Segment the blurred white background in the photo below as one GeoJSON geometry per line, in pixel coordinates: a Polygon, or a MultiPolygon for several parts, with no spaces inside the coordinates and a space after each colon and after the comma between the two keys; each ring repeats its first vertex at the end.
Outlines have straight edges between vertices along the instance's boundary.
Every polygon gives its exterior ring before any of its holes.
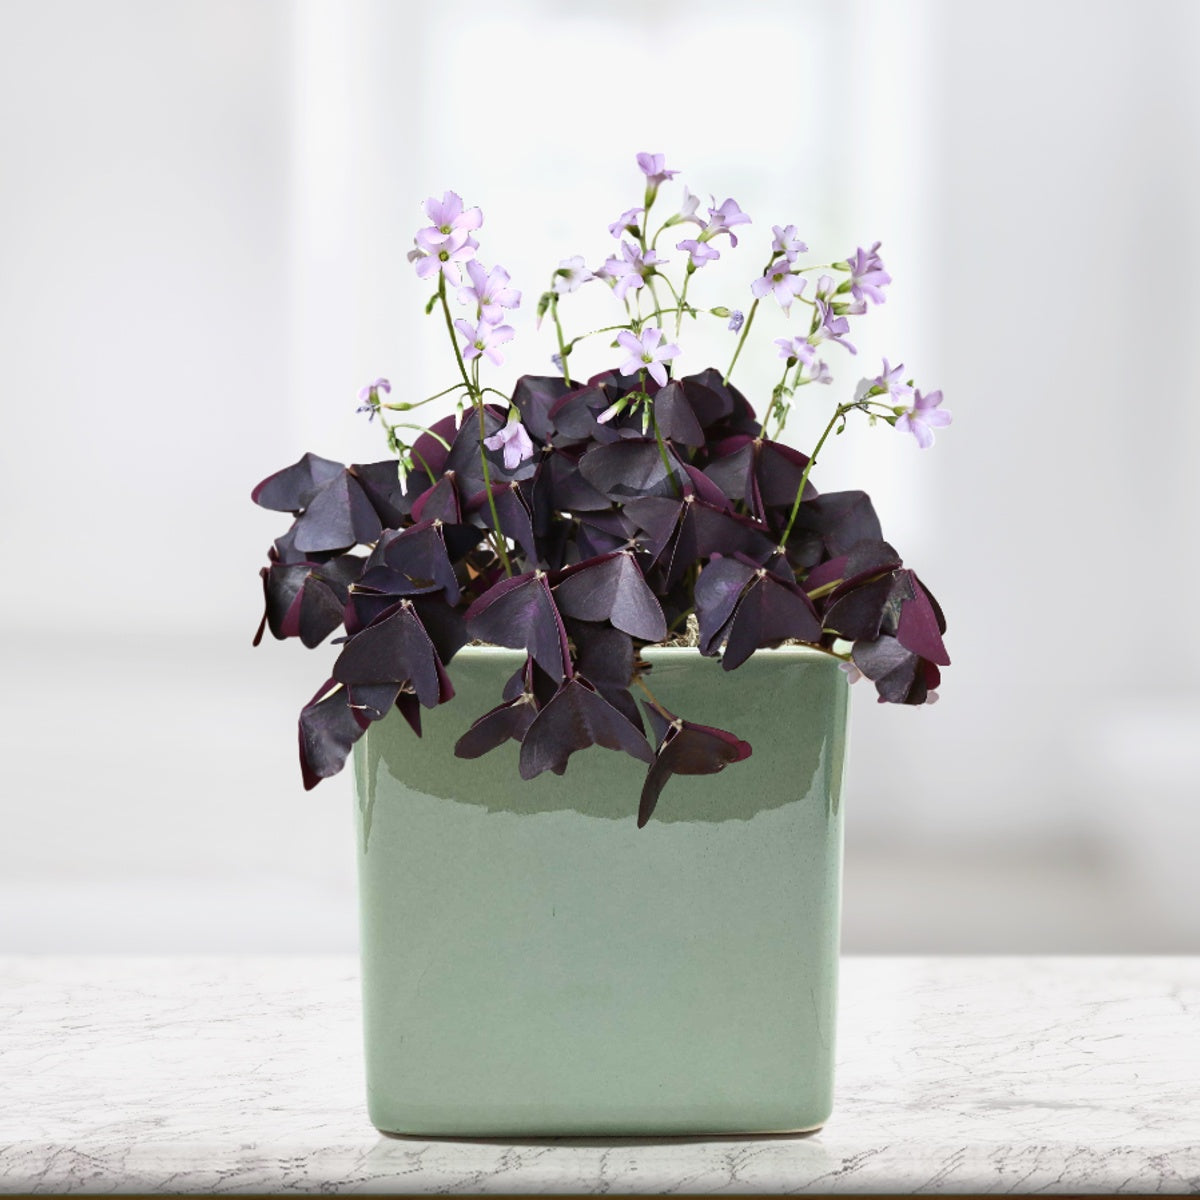
{"type": "MultiPolygon", "coordinates": [[[[484,258],[505,264],[527,297],[499,387],[525,372],[549,373],[552,335],[533,333],[533,303],[560,258],[582,252],[594,266],[615,246],[605,226],[641,196],[636,151],[662,151],[694,191],[734,197],[753,218],[743,253],[723,256],[702,299],[745,306],[773,224],[795,223],[818,256],[840,257],[879,238],[894,281],[887,304],[855,322],[860,357],[833,360],[840,395],[888,355],[943,392],[956,420],[927,454],[892,430],[855,427],[823,459],[818,487],[866,486],[893,540],[947,608],[952,665],[936,709],[883,710],[860,688],[853,713],[844,945],[850,951],[1194,951],[1200,948],[1200,890],[1192,878],[1200,837],[1200,648],[1186,621],[1200,582],[1196,457],[1200,177],[1199,6],[1185,2],[768,2],[457,3],[436,13],[386,0],[4,0],[0,5],[0,344],[4,777],[0,877],[0,951],[337,950],[356,944],[350,785],[344,775],[305,795],[295,761],[295,712],[323,679],[332,652],[272,642],[250,650],[260,609],[259,566],[286,519],[250,506],[249,487],[307,449],[350,463],[384,456],[378,429],[354,414],[357,387],[382,373],[412,398],[450,383],[447,351],[419,310],[427,292],[404,259],[425,197],[451,187],[485,210],[484,258]]],[[[760,405],[776,375],[766,322],[738,383],[760,405]]],[[[716,331],[710,358],[725,363],[732,339],[716,331]]],[[[815,415],[790,435],[811,444],[815,415]]],[[[689,340],[691,369],[709,351],[689,340]]]]}

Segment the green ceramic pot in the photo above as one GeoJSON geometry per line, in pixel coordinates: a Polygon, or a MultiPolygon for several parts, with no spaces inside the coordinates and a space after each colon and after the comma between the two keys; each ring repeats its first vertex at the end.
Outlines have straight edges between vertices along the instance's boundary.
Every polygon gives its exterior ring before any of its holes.
{"type": "Polygon", "coordinates": [[[446,1136],[683,1135],[799,1131],[820,1127],[831,1112],[842,840],[841,795],[848,688],[832,658],[804,648],[762,651],[733,673],[690,649],[650,649],[651,684],[662,703],[690,719],[730,730],[753,745],[753,756],[715,776],[672,778],[646,828],[635,827],[644,764],[595,746],[572,757],[566,774],[521,781],[513,742],[475,761],[455,759],[452,745],[474,718],[499,702],[503,684],[524,659],[515,651],[467,647],[452,662],[455,700],[423,715],[424,736],[417,740],[398,712],[371,727],[356,749],[366,1060],[370,1118],[382,1132],[446,1136]]]}

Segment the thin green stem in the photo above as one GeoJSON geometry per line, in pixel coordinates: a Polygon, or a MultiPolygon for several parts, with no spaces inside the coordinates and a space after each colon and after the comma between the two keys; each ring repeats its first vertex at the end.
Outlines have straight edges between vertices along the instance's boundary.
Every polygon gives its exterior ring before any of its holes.
{"type": "Polygon", "coordinates": [[[725,374],[723,382],[728,383],[742,350],[754,319],[760,301],[756,298],[753,303],[744,323],[741,335],[737,344],[733,358],[728,369],[725,374]]]}
{"type": "Polygon", "coordinates": [[[803,471],[786,527],[779,543],[780,547],[785,547],[798,512],[804,491],[813,466],[828,437],[835,427],[856,404],[839,405],[818,441],[803,471]]]}
{"type": "Polygon", "coordinates": [[[490,467],[486,454],[484,443],[486,429],[484,404],[478,380],[479,366],[478,358],[473,365],[473,377],[468,374],[457,339],[445,292],[445,276],[439,275],[438,296],[443,310],[448,331],[455,351],[456,359],[477,415],[479,448],[483,477],[496,536],[495,545],[507,576],[511,576],[513,572],[508,556],[491,487],[490,467]]]}
{"type": "Polygon", "coordinates": [[[563,331],[558,312],[558,297],[556,294],[551,302],[550,310],[554,322],[561,361],[561,365],[566,385],[571,387],[571,379],[567,359],[569,351],[564,342],[563,331]]]}
{"type": "Polygon", "coordinates": [[[458,383],[420,401],[412,402],[380,403],[380,408],[392,411],[407,411],[424,405],[465,387],[465,383],[458,383]]]}

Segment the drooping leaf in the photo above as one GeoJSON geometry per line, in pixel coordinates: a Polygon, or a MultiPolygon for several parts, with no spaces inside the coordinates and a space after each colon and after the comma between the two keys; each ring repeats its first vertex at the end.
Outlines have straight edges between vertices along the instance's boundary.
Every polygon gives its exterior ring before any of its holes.
{"type": "Polygon", "coordinates": [[[920,657],[905,648],[892,635],[884,634],[874,641],[855,642],[852,652],[853,663],[875,684],[881,702],[908,704],[919,704],[925,701],[928,693],[920,657]]]}
{"type": "Polygon", "coordinates": [[[638,817],[638,828],[645,826],[656,807],[663,788],[672,775],[702,775],[718,773],[732,763],[742,761],[752,754],[752,746],[726,731],[682,720],[654,705],[642,704],[658,738],[657,752],[647,774],[641,795],[638,817]]]}
{"type": "Polygon", "coordinates": [[[522,691],[518,696],[499,705],[477,719],[455,744],[454,752],[457,757],[468,759],[477,758],[511,739],[520,742],[525,736],[537,713],[532,694],[522,691]]]}
{"type": "Polygon", "coordinates": [[[622,551],[586,561],[569,569],[553,590],[559,609],[564,615],[591,622],[609,621],[614,627],[647,642],[657,642],[665,639],[667,631],[661,605],[647,584],[632,552],[622,551]]]}
{"type": "Polygon", "coordinates": [[[343,684],[397,684],[411,688],[423,706],[434,707],[445,699],[447,684],[431,640],[417,616],[411,601],[402,600],[393,614],[350,637],[334,665],[333,677],[343,684]]]}
{"type": "Polygon", "coordinates": [[[744,662],[758,649],[776,646],[790,639],[813,643],[820,642],[821,624],[807,595],[795,585],[783,582],[775,575],[760,567],[739,601],[728,629],[728,638],[721,664],[725,670],[732,670],[744,662]]]}
{"type": "Polygon", "coordinates": [[[525,649],[545,672],[557,682],[562,680],[568,669],[566,634],[544,571],[536,571],[502,580],[494,585],[470,606],[465,615],[468,631],[474,638],[497,645],[525,649]]]}
{"type": "Polygon", "coordinates": [[[311,790],[322,779],[337,774],[343,767],[353,745],[363,733],[367,722],[359,718],[349,706],[347,690],[331,679],[324,684],[302,710],[298,724],[300,762],[305,790],[311,790]]]}
{"type": "Polygon", "coordinates": [[[941,636],[937,613],[927,593],[914,572],[904,572],[908,577],[912,595],[902,603],[896,629],[897,640],[907,649],[927,660],[940,665],[949,665],[950,660],[941,636]]]}
{"type": "Polygon", "coordinates": [[[540,711],[525,733],[520,758],[521,778],[530,779],[547,770],[562,775],[572,753],[592,745],[623,751],[645,762],[653,761],[653,753],[641,732],[594,688],[581,678],[572,678],[565,681],[556,694],[540,711]]]}

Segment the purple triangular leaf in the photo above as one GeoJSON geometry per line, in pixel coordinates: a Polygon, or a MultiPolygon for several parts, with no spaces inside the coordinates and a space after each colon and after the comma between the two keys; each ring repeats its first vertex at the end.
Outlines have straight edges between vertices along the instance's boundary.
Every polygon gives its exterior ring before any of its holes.
{"type": "Polygon", "coordinates": [[[563,683],[556,695],[542,709],[525,733],[520,758],[520,773],[523,779],[531,779],[546,770],[564,774],[570,755],[593,744],[623,751],[645,762],[653,761],[653,753],[644,737],[630,721],[592,687],[577,677],[563,683]]]}
{"type": "Polygon", "coordinates": [[[935,611],[926,592],[913,572],[907,572],[913,595],[902,604],[896,629],[897,640],[909,650],[923,658],[940,665],[949,665],[950,660],[941,636],[935,611]]]}
{"type": "Polygon", "coordinates": [[[648,586],[633,554],[628,551],[621,551],[571,567],[567,575],[553,590],[560,612],[582,621],[598,622],[607,620],[615,627],[643,641],[656,642],[666,639],[667,629],[660,604],[648,586]]]}
{"type": "Polygon", "coordinates": [[[760,572],[745,591],[735,610],[722,663],[724,670],[736,669],[759,648],[775,646],[791,638],[816,644],[821,638],[821,624],[806,593],[760,568],[760,572]]]}
{"type": "Polygon", "coordinates": [[[351,749],[366,727],[366,722],[360,719],[349,706],[347,689],[335,686],[335,680],[329,680],[302,710],[299,719],[299,754],[305,790],[311,790],[320,780],[337,774],[343,767],[351,749]]]}
{"type": "Polygon", "coordinates": [[[379,518],[384,528],[400,528],[409,510],[409,505],[399,473],[397,460],[392,459],[368,464],[354,464],[349,469],[363,489],[379,518]]]}
{"type": "Polygon", "coordinates": [[[696,613],[699,621],[699,648],[702,655],[716,655],[720,646],[720,635],[732,618],[745,586],[756,576],[755,568],[735,558],[715,555],[700,573],[695,586],[696,613]]]}
{"type": "Polygon", "coordinates": [[[683,445],[698,448],[706,443],[704,433],[687,398],[683,385],[677,381],[672,381],[658,391],[654,401],[654,418],[661,436],[683,445]]]}
{"type": "Polygon", "coordinates": [[[467,759],[477,758],[511,739],[520,742],[537,714],[532,695],[523,692],[515,698],[504,702],[477,719],[455,744],[454,752],[457,757],[467,759]]]}
{"type": "Polygon", "coordinates": [[[633,438],[596,447],[583,455],[579,464],[582,475],[598,491],[614,500],[659,496],[680,495],[685,477],[680,464],[668,447],[664,451],[654,439],[633,438]]]}
{"type": "Polygon", "coordinates": [[[306,452],[296,463],[277,472],[260,482],[253,490],[251,496],[253,502],[271,510],[298,513],[308,506],[317,492],[345,471],[344,465],[306,452]]]}
{"type": "Polygon", "coordinates": [[[404,600],[392,615],[354,635],[345,645],[334,665],[333,677],[346,685],[393,683],[410,686],[424,707],[434,707],[442,701],[445,688],[435,650],[410,601],[404,600]]]}
{"type": "Polygon", "coordinates": [[[373,542],[379,538],[382,528],[378,515],[357,481],[344,469],[339,475],[324,485],[313,497],[297,521],[294,543],[297,549],[305,551],[320,551],[349,548],[354,545],[373,542]]]}
{"type": "Polygon", "coordinates": [[[442,476],[437,482],[413,501],[411,513],[415,522],[439,520],[445,523],[457,524],[462,522],[462,512],[456,486],[456,474],[452,470],[442,476]]]}
{"type": "Polygon", "coordinates": [[[547,674],[559,682],[569,670],[565,630],[551,594],[544,572],[538,571],[502,580],[493,586],[470,606],[465,615],[468,630],[473,637],[492,644],[527,650],[547,674]]]}
{"type": "Polygon", "coordinates": [[[570,390],[562,377],[522,376],[516,383],[512,398],[513,403],[520,414],[522,423],[532,438],[543,443],[548,439],[551,429],[550,412],[556,402],[570,390]]]}
{"type": "Polygon", "coordinates": [[[752,754],[751,746],[727,731],[681,720],[655,706],[645,705],[647,715],[659,736],[659,746],[644,783],[638,812],[638,828],[646,824],[656,807],[663,788],[673,774],[702,775],[719,773],[732,763],[742,761],[752,754]]]}

